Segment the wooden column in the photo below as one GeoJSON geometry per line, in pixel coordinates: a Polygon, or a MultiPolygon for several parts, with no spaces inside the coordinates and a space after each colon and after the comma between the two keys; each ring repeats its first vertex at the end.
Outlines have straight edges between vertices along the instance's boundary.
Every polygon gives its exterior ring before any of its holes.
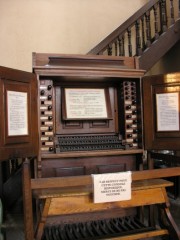
{"type": "Polygon", "coordinates": [[[25,236],[25,240],[33,240],[34,238],[33,220],[32,202],[31,182],[30,166],[29,159],[25,159],[25,161],[23,164],[22,180],[23,188],[23,195],[24,213],[24,220],[25,236]]]}

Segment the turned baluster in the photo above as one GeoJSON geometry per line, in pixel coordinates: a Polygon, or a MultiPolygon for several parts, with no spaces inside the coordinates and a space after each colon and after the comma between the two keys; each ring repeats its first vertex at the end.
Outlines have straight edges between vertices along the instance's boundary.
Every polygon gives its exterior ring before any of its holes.
{"type": "Polygon", "coordinates": [[[122,38],[122,53],[123,55],[121,56],[125,56],[125,37],[123,33],[122,38]]]}
{"type": "Polygon", "coordinates": [[[107,51],[109,56],[112,56],[112,45],[108,45],[107,51]]]}
{"type": "Polygon", "coordinates": [[[145,31],[144,22],[144,15],[141,19],[141,23],[142,27],[141,29],[142,33],[142,49],[144,50],[146,48],[145,41],[145,33],[144,29],[145,31]]]}
{"type": "Polygon", "coordinates": [[[150,11],[148,11],[148,13],[147,11],[145,15],[146,21],[146,40],[147,38],[146,43],[146,47],[149,47],[151,44],[151,32],[150,17],[150,11]]]}
{"type": "Polygon", "coordinates": [[[174,4],[173,0],[170,0],[170,18],[171,16],[170,23],[171,25],[174,24],[175,21],[174,16],[174,4]]]}
{"type": "Polygon", "coordinates": [[[119,56],[123,56],[122,53],[122,48],[121,50],[122,46],[122,38],[120,37],[118,38],[119,42],[119,56]]]}
{"type": "Polygon", "coordinates": [[[132,57],[132,49],[131,36],[131,29],[128,28],[127,30],[128,36],[128,44],[129,56],[132,57]]]}
{"type": "Polygon", "coordinates": [[[137,20],[135,24],[136,32],[136,55],[139,56],[142,54],[141,42],[140,29],[140,20],[137,20]]]}
{"type": "Polygon", "coordinates": [[[159,38],[158,25],[158,19],[157,14],[158,4],[155,4],[153,8],[154,12],[154,22],[155,36],[155,40],[159,38]]]}
{"type": "Polygon", "coordinates": [[[119,39],[119,56],[125,56],[125,52],[124,41],[124,35],[123,35],[117,39],[119,39]]]}
{"type": "Polygon", "coordinates": [[[167,20],[166,5],[166,0],[161,0],[160,3],[160,9],[161,23],[161,28],[162,32],[165,32],[167,29],[167,20]]]}
{"type": "Polygon", "coordinates": [[[118,52],[117,54],[118,51],[118,47],[117,49],[118,44],[117,39],[114,44],[115,46],[115,56],[118,56],[118,52]]]}

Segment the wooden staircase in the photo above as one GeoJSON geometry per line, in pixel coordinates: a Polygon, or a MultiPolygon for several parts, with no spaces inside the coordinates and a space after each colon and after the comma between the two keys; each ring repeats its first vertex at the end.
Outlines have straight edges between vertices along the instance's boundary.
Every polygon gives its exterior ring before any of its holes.
{"type": "Polygon", "coordinates": [[[120,26],[109,35],[96,46],[87,53],[90,54],[101,55],[120,56],[137,57],[139,64],[139,68],[143,69],[147,71],[164,55],[180,40],[180,0],[151,0],[146,4],[120,26]]]}

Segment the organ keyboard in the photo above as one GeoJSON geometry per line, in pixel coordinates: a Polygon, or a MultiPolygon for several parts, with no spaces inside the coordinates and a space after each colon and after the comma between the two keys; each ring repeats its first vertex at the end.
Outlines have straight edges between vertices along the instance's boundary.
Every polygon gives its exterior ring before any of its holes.
{"type": "Polygon", "coordinates": [[[59,152],[79,151],[88,151],[99,150],[118,149],[125,149],[125,146],[123,146],[122,138],[117,135],[96,135],[94,136],[58,136],[57,139],[58,144],[56,146],[56,153],[59,152]]]}

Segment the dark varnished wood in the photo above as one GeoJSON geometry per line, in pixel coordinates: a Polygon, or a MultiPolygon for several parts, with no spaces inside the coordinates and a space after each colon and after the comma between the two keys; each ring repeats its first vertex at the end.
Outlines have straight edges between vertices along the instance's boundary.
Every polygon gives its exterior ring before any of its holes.
{"type": "Polygon", "coordinates": [[[12,69],[4,67],[0,67],[0,103],[1,101],[0,110],[0,126],[1,130],[0,139],[0,160],[7,160],[15,158],[24,157],[32,157],[37,155],[38,151],[38,134],[37,121],[38,123],[37,116],[37,82],[36,78],[34,74],[12,69]],[[27,122],[28,134],[26,135],[18,135],[8,136],[8,130],[7,95],[7,91],[11,91],[22,92],[27,93],[27,110],[28,124],[27,122]]]}
{"type": "MultiPolygon", "coordinates": [[[[33,70],[38,77],[40,88],[47,88],[46,92],[40,91],[39,99],[46,98],[51,94],[50,106],[51,110],[46,114],[52,114],[51,131],[43,132],[44,129],[49,129],[46,126],[46,121],[41,125],[43,121],[40,120],[40,134],[42,139],[46,138],[46,134],[51,134],[51,142],[42,142],[42,146],[40,146],[40,153],[37,164],[37,176],[42,177],[48,177],[78,174],[91,174],[99,172],[108,172],[108,166],[110,171],[115,171],[115,166],[121,171],[138,168],[141,161],[142,149],[142,141],[140,138],[138,149],[126,149],[126,151],[112,149],[97,151],[72,151],[63,152],[54,150],[57,143],[58,136],[68,136],[99,135],[124,133],[124,120],[125,122],[124,104],[120,96],[121,92],[119,88],[126,81],[133,81],[136,87],[134,88],[135,94],[139,95],[140,91],[140,79],[145,72],[139,69],[135,58],[114,57],[85,55],[69,55],[59,54],[33,53],[33,70]],[[64,89],[69,87],[74,88],[98,88],[105,89],[108,114],[108,119],[84,119],[86,120],[76,119],[68,120],[65,116],[65,106],[64,89]],[[47,89],[51,86],[51,90],[47,89]],[[49,148],[47,144],[51,144],[49,148]]],[[[40,113],[39,118],[44,120],[44,115],[40,115],[47,107],[46,100],[39,102],[40,113]]],[[[141,99],[137,96],[138,113],[139,125],[141,124],[141,99]]],[[[141,125],[138,130],[141,132],[141,125]]]]}
{"type": "Polygon", "coordinates": [[[43,53],[33,53],[33,68],[36,68],[36,72],[38,69],[42,69],[46,70],[50,69],[54,69],[58,70],[58,69],[61,65],[60,71],[63,71],[63,67],[64,68],[68,70],[70,75],[71,71],[72,70],[77,68],[79,71],[78,75],[80,75],[81,71],[81,70],[88,71],[89,69],[89,75],[91,69],[103,71],[109,71],[114,69],[118,70],[123,71],[122,67],[123,68],[127,69],[135,69],[136,67],[134,60],[134,58],[130,57],[121,57],[117,58],[113,56],[112,57],[106,56],[83,55],[73,54],[65,54],[43,53]],[[121,66],[121,70],[120,69],[121,66]]]}

